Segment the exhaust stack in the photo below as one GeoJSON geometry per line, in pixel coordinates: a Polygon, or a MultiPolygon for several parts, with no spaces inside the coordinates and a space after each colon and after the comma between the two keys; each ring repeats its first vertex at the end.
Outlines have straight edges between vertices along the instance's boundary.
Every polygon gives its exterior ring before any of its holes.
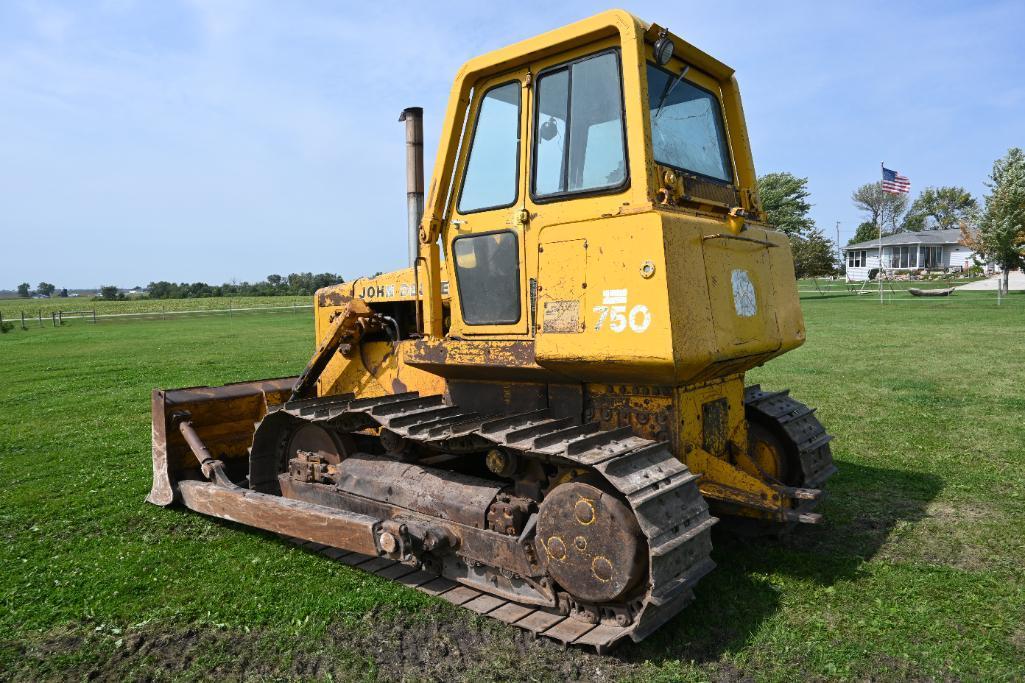
{"type": "Polygon", "coordinates": [[[419,254],[419,229],[424,209],[424,175],[423,152],[423,109],[419,107],[409,107],[400,114],[399,122],[405,122],[406,140],[406,162],[409,260],[411,266],[415,266],[415,262],[419,254]]]}

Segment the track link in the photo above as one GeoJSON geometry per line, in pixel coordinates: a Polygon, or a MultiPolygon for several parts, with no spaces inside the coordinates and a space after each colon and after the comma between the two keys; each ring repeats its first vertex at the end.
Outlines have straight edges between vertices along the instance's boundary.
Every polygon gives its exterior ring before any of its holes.
{"type": "Polygon", "coordinates": [[[789,396],[789,390],[771,392],[763,391],[759,385],[751,385],[745,389],[744,401],[747,417],[771,428],[784,440],[789,452],[795,455],[801,467],[803,476],[802,486],[809,489],[819,489],[826,480],[838,471],[833,462],[830,444],[832,439],[815,415],[815,410],[789,396]]]}
{"type": "Polygon", "coordinates": [[[446,404],[441,396],[423,396],[412,392],[362,400],[349,395],[289,402],[267,415],[258,428],[250,458],[250,483],[255,490],[272,488],[282,465],[279,457],[259,457],[280,450],[281,435],[300,423],[313,422],[345,433],[375,427],[388,429],[402,437],[442,451],[457,443],[463,450],[499,446],[524,457],[584,468],[600,475],[629,504],[648,543],[648,585],[639,611],[631,623],[621,624],[607,618],[596,624],[583,621],[556,609],[527,605],[489,594],[385,558],[373,558],[306,543],[307,548],[433,594],[477,612],[566,644],[590,646],[601,652],[627,637],[639,642],[693,601],[693,585],[712,569],[710,529],[717,520],[710,516],[694,475],[672,453],[668,445],[635,436],[629,429],[601,431],[596,423],[577,424],[566,418],[555,418],[546,410],[502,416],[484,416],[446,404]]]}

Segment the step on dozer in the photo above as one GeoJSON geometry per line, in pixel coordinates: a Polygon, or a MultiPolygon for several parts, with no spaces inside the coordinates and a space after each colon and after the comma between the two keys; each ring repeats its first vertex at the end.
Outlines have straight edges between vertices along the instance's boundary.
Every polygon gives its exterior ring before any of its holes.
{"type": "Polygon", "coordinates": [[[730,515],[784,528],[818,522],[823,483],[834,471],[828,437],[812,410],[782,392],[744,385],[745,372],[803,344],[804,330],[788,240],[763,222],[738,88],[731,69],[662,28],[615,10],[471,60],[461,70],[451,93],[428,195],[424,203],[421,111],[403,111],[407,141],[410,268],[319,290],[315,297],[316,353],[299,376],[221,386],[153,391],[153,487],[148,499],[275,532],[331,557],[549,638],[604,650],[623,639],[642,640],[689,604],[698,581],[713,568],[710,531],[718,516],[730,515]]]}

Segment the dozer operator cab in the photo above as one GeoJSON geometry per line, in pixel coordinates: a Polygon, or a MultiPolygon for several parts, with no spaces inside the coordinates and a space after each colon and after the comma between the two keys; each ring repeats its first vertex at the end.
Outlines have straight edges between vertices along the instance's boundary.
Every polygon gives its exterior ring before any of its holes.
{"type": "Polygon", "coordinates": [[[411,265],[403,270],[322,289],[315,294],[315,353],[299,377],[153,392],[153,504],[182,503],[192,510],[274,531],[334,557],[555,640],[604,649],[624,639],[642,640],[689,604],[696,583],[710,570],[712,512],[778,528],[817,522],[823,483],[834,473],[828,436],[812,410],[787,395],[745,385],[745,372],[803,343],[804,331],[788,241],[763,222],[738,88],[731,69],[659,26],[613,10],[472,60],[459,71],[449,99],[433,172],[424,200],[421,111],[405,110],[411,265]]]}
{"type": "Polygon", "coordinates": [[[657,25],[645,25],[626,13],[611,12],[469,61],[453,85],[423,219],[415,224],[416,271],[406,273],[408,297],[388,296],[388,288],[366,283],[347,292],[364,298],[375,310],[390,311],[402,319],[402,337],[428,339],[409,359],[425,368],[430,364],[429,341],[463,344],[469,355],[475,341],[519,342],[538,365],[582,381],[636,380],[678,383],[745,370],[803,343],[804,335],[788,242],[762,224],[746,127],[733,70],[657,25]]]}

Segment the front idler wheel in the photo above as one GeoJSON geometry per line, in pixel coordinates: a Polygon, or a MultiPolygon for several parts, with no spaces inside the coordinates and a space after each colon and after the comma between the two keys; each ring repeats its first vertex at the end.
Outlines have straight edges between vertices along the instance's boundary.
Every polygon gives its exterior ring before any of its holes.
{"type": "Polygon", "coordinates": [[[565,591],[580,601],[599,604],[620,601],[631,593],[647,574],[647,543],[632,511],[622,500],[588,483],[575,481],[559,486],[542,501],[538,512],[536,539],[538,555],[546,562],[548,572],[565,591]]]}

